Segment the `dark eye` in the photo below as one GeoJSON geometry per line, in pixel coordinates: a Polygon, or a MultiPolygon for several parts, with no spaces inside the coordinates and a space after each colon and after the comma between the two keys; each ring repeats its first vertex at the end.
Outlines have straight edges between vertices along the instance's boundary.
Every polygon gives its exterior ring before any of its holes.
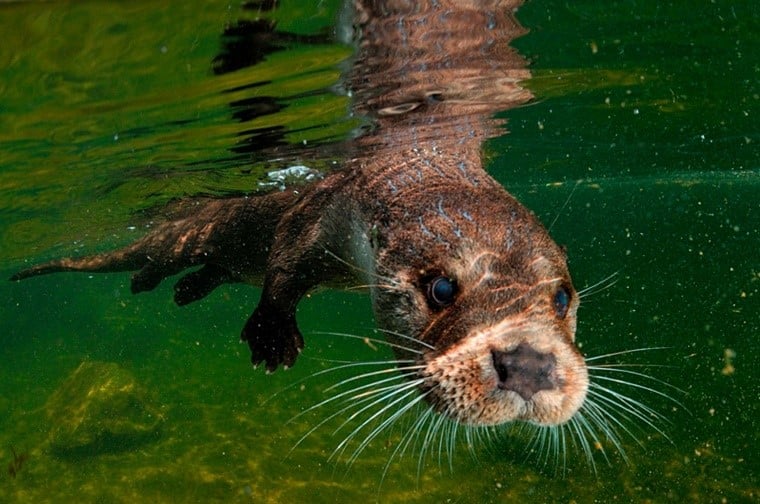
{"type": "Polygon", "coordinates": [[[558,289],[554,295],[553,302],[554,307],[556,314],[560,319],[564,319],[568,312],[571,296],[570,291],[565,287],[563,286],[558,289]]]}
{"type": "Polygon", "coordinates": [[[438,308],[442,308],[451,305],[454,300],[456,292],[456,283],[452,280],[443,276],[439,276],[432,279],[427,285],[427,300],[431,307],[438,308]]]}

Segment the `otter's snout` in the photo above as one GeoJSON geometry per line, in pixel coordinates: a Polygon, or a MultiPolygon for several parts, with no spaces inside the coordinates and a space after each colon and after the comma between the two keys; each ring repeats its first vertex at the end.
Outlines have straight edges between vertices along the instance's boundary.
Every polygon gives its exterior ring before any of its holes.
{"type": "Polygon", "coordinates": [[[556,358],[553,354],[539,352],[529,345],[523,342],[513,349],[505,352],[492,349],[493,364],[499,379],[498,385],[500,389],[513,391],[527,401],[536,393],[542,390],[550,390],[556,387],[556,358]]]}

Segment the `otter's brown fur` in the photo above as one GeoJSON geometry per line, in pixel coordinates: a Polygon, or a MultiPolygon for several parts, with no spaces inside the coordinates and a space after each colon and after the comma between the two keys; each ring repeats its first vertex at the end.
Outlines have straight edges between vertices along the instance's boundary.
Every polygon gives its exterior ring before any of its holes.
{"type": "Polygon", "coordinates": [[[203,268],[185,275],[175,286],[175,299],[180,305],[202,298],[223,282],[264,282],[261,298],[241,334],[251,347],[253,364],[264,363],[268,370],[293,365],[304,343],[295,321],[296,304],[314,286],[358,281],[370,286],[377,323],[398,345],[398,358],[414,360],[413,375],[433,408],[467,425],[488,425],[518,420],[554,425],[568,420],[583,403],[588,385],[585,363],[574,345],[578,296],[573,289],[564,254],[535,217],[483,170],[480,154],[482,141],[496,133],[501,123],[491,115],[529,100],[530,94],[517,84],[528,75],[521,58],[507,44],[523,31],[511,15],[514,5],[495,2],[436,0],[417,2],[390,0],[361,2],[356,11],[360,41],[356,64],[345,80],[356,96],[356,111],[373,119],[377,128],[354,142],[353,152],[343,168],[306,188],[248,198],[200,201],[193,215],[164,225],[122,250],[78,259],[62,259],[21,271],[14,279],[63,270],[96,271],[137,270],[132,279],[133,293],[151,289],[165,278],[197,265],[203,268]]]}

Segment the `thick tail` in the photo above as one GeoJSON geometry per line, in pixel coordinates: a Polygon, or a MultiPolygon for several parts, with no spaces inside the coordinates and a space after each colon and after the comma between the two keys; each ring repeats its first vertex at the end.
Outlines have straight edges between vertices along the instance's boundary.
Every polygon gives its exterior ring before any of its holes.
{"type": "Polygon", "coordinates": [[[82,271],[103,272],[126,271],[139,269],[141,265],[139,260],[127,249],[107,253],[77,258],[63,258],[36,265],[18,272],[10,277],[10,281],[19,281],[30,277],[52,273],[70,271],[82,271]]]}

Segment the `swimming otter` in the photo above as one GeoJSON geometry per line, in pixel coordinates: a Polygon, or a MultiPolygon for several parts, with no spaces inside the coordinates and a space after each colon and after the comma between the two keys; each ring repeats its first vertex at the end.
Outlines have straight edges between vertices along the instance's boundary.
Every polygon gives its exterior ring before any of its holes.
{"type": "Polygon", "coordinates": [[[88,257],[61,259],[20,271],[11,280],[60,271],[135,271],[131,285],[133,293],[154,289],[163,279],[195,266],[175,284],[175,300],[180,306],[203,298],[224,282],[264,283],[261,298],[242,331],[255,365],[263,363],[268,371],[293,364],[305,343],[295,321],[296,306],[303,295],[318,285],[344,285],[355,281],[369,286],[377,322],[393,343],[399,361],[415,363],[404,368],[434,409],[456,421],[471,425],[491,425],[517,420],[552,426],[569,420],[582,405],[588,389],[587,366],[574,344],[578,296],[572,285],[564,251],[554,243],[537,219],[483,170],[480,154],[481,142],[497,133],[501,123],[491,116],[531,98],[517,83],[528,76],[522,59],[507,44],[523,31],[511,15],[517,2],[436,0],[363,2],[356,6],[356,26],[361,39],[355,66],[345,80],[356,99],[355,111],[373,119],[376,128],[353,142],[352,153],[341,168],[306,188],[224,200],[200,199],[191,202],[185,216],[162,225],[124,249],[88,257]]]}

